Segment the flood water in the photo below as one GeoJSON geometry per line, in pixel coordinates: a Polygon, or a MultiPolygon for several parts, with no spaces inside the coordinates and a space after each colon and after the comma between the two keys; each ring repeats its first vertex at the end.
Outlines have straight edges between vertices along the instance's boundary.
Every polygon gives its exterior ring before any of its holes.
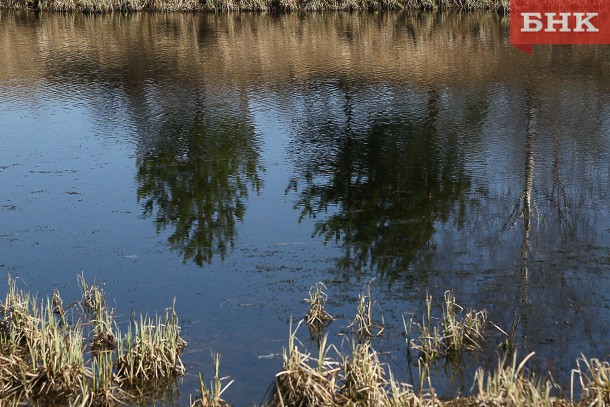
{"type": "MultiPolygon", "coordinates": [[[[102,15],[13,13],[0,11],[0,275],[17,277],[19,287],[45,296],[59,288],[66,302],[78,298],[77,273],[102,284],[120,321],[128,321],[131,312],[160,313],[175,300],[188,346],[184,358],[188,371],[171,403],[182,405],[197,391],[199,371],[209,380],[213,372],[210,352],[221,353],[221,373],[237,380],[223,396],[238,407],[261,403],[282,363],[278,356],[287,342],[290,320],[305,316],[307,289],[320,280],[327,285],[329,312],[338,318],[329,328],[331,342],[342,345],[358,296],[368,283],[386,322],[385,336],[372,339],[398,378],[412,382],[416,361],[407,362],[402,316],[421,315],[427,291],[435,298],[435,312],[440,316],[443,293],[450,288],[461,305],[487,310],[492,321],[508,333],[519,355],[537,352],[528,367],[539,372],[550,370],[566,389],[579,354],[606,359],[610,349],[610,46],[538,46],[531,57],[510,47],[508,19],[494,14],[332,14],[158,14],[102,15]]],[[[453,366],[438,363],[432,373],[439,394],[469,393],[475,366],[495,366],[504,335],[491,327],[486,350],[453,366]]],[[[302,328],[298,335],[308,347],[308,331],[302,328]]]]}

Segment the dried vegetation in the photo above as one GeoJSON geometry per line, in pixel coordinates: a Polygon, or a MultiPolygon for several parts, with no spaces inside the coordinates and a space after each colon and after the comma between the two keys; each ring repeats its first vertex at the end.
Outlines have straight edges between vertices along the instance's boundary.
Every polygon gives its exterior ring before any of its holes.
{"type": "Polygon", "coordinates": [[[288,346],[285,350],[282,369],[276,376],[268,406],[349,406],[426,407],[430,406],[473,407],[517,407],[610,406],[610,364],[594,359],[580,358],[573,373],[573,381],[579,383],[582,391],[582,397],[578,402],[572,397],[561,397],[561,390],[549,374],[538,377],[525,367],[534,356],[533,352],[520,360],[514,354],[510,362],[504,357],[493,372],[480,369],[476,372],[471,395],[448,400],[439,399],[435,393],[430,375],[430,365],[440,358],[452,359],[458,358],[466,352],[479,351],[487,337],[487,313],[483,310],[477,311],[460,306],[451,292],[445,292],[441,318],[433,317],[432,296],[426,295],[426,310],[420,323],[404,323],[407,335],[415,334],[413,327],[419,332],[415,338],[407,338],[409,348],[421,351],[418,360],[420,378],[417,389],[411,384],[398,380],[388,365],[381,361],[381,355],[372,347],[371,340],[375,335],[370,335],[373,324],[370,316],[371,298],[369,286],[367,293],[360,296],[357,314],[350,326],[355,327],[349,353],[341,353],[334,345],[329,345],[327,334],[319,343],[316,357],[295,337],[299,326],[290,331],[288,346]]]}
{"type": "MultiPolygon", "coordinates": [[[[418,350],[419,381],[418,386],[398,380],[371,343],[382,328],[373,322],[370,286],[359,298],[356,316],[350,325],[353,329],[347,353],[330,343],[325,328],[332,318],[325,309],[328,297],[321,283],[311,289],[308,298],[309,310],[304,319],[293,329],[291,324],[288,345],[284,351],[282,369],[275,377],[267,406],[385,406],[389,407],[466,406],[530,407],[583,406],[610,406],[610,363],[582,356],[572,374],[571,397],[565,397],[550,375],[536,376],[525,367],[534,357],[533,352],[520,360],[515,355],[502,359],[493,371],[477,370],[471,394],[451,400],[440,400],[435,393],[430,375],[430,365],[440,358],[452,359],[481,348],[486,339],[487,315],[484,311],[464,310],[449,291],[445,293],[441,319],[433,317],[432,297],[425,295],[426,310],[420,322],[405,323],[408,348],[418,350]],[[312,352],[297,339],[297,331],[302,323],[318,326],[320,336],[312,352]],[[573,398],[575,385],[580,387],[581,397],[578,401],[573,398]]],[[[51,298],[41,301],[18,289],[15,281],[9,277],[6,298],[0,305],[0,405],[57,404],[80,406],[151,403],[176,390],[175,379],[186,372],[180,356],[186,344],[181,335],[174,307],[166,309],[162,317],[133,319],[123,335],[114,319],[114,311],[107,306],[102,287],[89,285],[79,276],[82,298],[65,307],[57,289],[51,298]]],[[[219,375],[220,355],[214,356],[215,376],[207,385],[200,374],[199,397],[190,399],[190,407],[227,407],[231,405],[222,396],[233,382],[219,375]]]]}
{"type": "Polygon", "coordinates": [[[59,403],[75,405],[109,405],[151,401],[165,396],[164,389],[185,371],[180,355],[186,343],[180,336],[180,327],[173,307],[165,311],[164,316],[153,319],[144,316],[127,329],[127,335],[122,336],[113,318],[113,310],[108,308],[102,289],[96,284],[89,286],[81,275],[79,281],[82,291],[82,298],[65,307],[59,291],[55,290],[52,298],[39,301],[28,293],[18,289],[15,280],[9,276],[7,293],[4,302],[0,303],[0,403],[59,403]]]}

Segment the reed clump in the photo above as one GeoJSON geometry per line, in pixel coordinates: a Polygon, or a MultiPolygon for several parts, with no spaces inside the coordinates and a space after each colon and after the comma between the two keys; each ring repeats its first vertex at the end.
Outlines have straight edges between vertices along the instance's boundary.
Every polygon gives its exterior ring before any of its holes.
{"type": "Polygon", "coordinates": [[[323,283],[319,282],[315,286],[310,288],[308,296],[304,301],[309,304],[308,310],[305,316],[305,322],[310,329],[310,333],[314,336],[322,332],[327,325],[331,323],[334,319],[325,309],[328,298],[328,296],[324,291],[326,288],[323,283]]]}
{"type": "Polygon", "coordinates": [[[41,301],[17,288],[16,281],[9,276],[7,293],[4,302],[0,302],[0,404],[13,403],[44,403],[74,405],[115,405],[163,397],[163,387],[151,388],[149,384],[144,385],[141,380],[153,381],[157,385],[161,379],[168,383],[185,372],[180,355],[186,343],[181,337],[177,318],[173,307],[165,312],[164,317],[154,319],[143,317],[128,330],[128,335],[122,337],[113,318],[115,312],[107,306],[102,289],[96,285],[88,285],[81,274],[79,281],[83,294],[80,299],[65,307],[57,289],[52,297],[41,301]],[[77,312],[75,305],[79,305],[82,313],[77,312]]]}
{"type": "Polygon", "coordinates": [[[513,356],[512,363],[508,364],[502,359],[493,373],[487,373],[480,369],[475,373],[475,383],[478,393],[464,404],[473,405],[540,407],[567,406],[572,405],[571,401],[561,399],[552,395],[553,390],[560,389],[550,376],[543,378],[537,378],[533,373],[526,371],[525,366],[529,359],[534,356],[533,351],[517,364],[517,355],[513,356]]]}
{"type": "Polygon", "coordinates": [[[180,355],[186,343],[180,336],[180,330],[174,308],[166,310],[163,317],[150,318],[142,316],[139,322],[129,327],[123,340],[118,342],[117,356],[117,376],[118,380],[127,382],[131,385],[166,379],[184,374],[185,368],[181,360],[180,355]]]}
{"type": "Polygon", "coordinates": [[[381,405],[387,401],[388,396],[386,388],[389,382],[386,378],[386,374],[376,351],[371,347],[370,343],[359,343],[353,345],[351,355],[343,360],[343,385],[341,389],[341,394],[345,399],[360,405],[381,405]]]}
{"type": "Polygon", "coordinates": [[[296,333],[300,325],[300,322],[294,331],[290,328],[288,348],[284,350],[282,371],[276,375],[272,395],[271,406],[339,406],[337,378],[341,370],[339,363],[329,358],[328,353],[331,349],[327,344],[326,334],[320,343],[317,358],[312,357],[311,353],[301,351],[297,345],[296,333]]]}
{"type": "Polygon", "coordinates": [[[30,356],[29,360],[31,369],[27,374],[28,378],[24,386],[32,394],[54,398],[68,398],[73,395],[74,389],[83,389],[91,371],[86,367],[84,352],[85,348],[84,337],[79,327],[64,328],[58,324],[53,314],[51,304],[47,303],[43,309],[46,314],[39,317],[40,328],[38,341],[35,346],[30,347],[30,356]]]}
{"type": "MultiPolygon", "coordinates": [[[[610,406],[610,363],[582,358],[573,374],[579,378],[584,395],[579,402],[556,396],[561,390],[549,374],[539,377],[527,370],[526,365],[533,357],[533,352],[520,361],[515,354],[510,363],[505,358],[500,360],[495,371],[489,372],[480,369],[476,372],[472,389],[473,395],[446,400],[438,399],[433,388],[428,363],[420,362],[420,377],[419,390],[415,391],[413,385],[397,380],[388,365],[383,363],[370,341],[360,341],[355,330],[349,353],[343,354],[328,342],[327,334],[319,346],[317,358],[305,350],[296,337],[298,326],[295,330],[291,330],[281,372],[276,375],[271,399],[267,406],[406,406],[422,407],[435,406],[551,407],[586,406],[610,406]],[[328,357],[332,350],[335,354],[335,358],[328,357]]],[[[487,317],[484,311],[466,310],[457,304],[451,292],[446,292],[444,298],[443,317],[432,323],[431,309],[432,297],[426,296],[427,312],[423,319],[421,335],[412,341],[426,347],[434,342],[430,333],[436,331],[438,352],[457,352],[480,349],[487,317]]]]}
{"type": "MultiPolygon", "coordinates": [[[[285,350],[282,370],[276,375],[271,396],[267,406],[338,406],[427,407],[437,406],[458,407],[553,407],[610,406],[610,363],[584,357],[578,361],[578,369],[573,370],[573,376],[578,378],[582,389],[582,397],[580,401],[560,397],[561,389],[549,374],[538,377],[525,367],[534,356],[534,352],[520,360],[514,354],[510,363],[506,357],[499,361],[496,369],[490,372],[479,368],[475,374],[471,395],[444,400],[436,396],[430,375],[429,364],[420,362],[420,389],[415,391],[413,385],[396,379],[389,366],[381,361],[380,355],[373,347],[370,341],[359,342],[355,331],[349,352],[345,355],[328,343],[327,334],[318,346],[318,356],[314,356],[299,342],[296,335],[299,325],[293,330],[291,325],[288,346],[285,350]],[[334,358],[328,356],[335,353],[334,358]]],[[[454,296],[446,292],[443,319],[438,322],[438,331],[447,332],[441,341],[444,351],[460,349],[478,349],[483,336],[480,331],[486,319],[486,313],[468,310],[463,317],[464,309],[456,304],[454,296]],[[464,337],[458,341],[447,336],[458,333],[464,337]],[[476,329],[478,334],[474,336],[469,329],[476,329]]],[[[422,338],[415,338],[421,344],[422,338]]]]}
{"type": "Polygon", "coordinates": [[[420,352],[420,357],[426,361],[432,361],[442,358],[453,358],[465,351],[472,351],[481,350],[486,334],[487,314],[485,310],[476,311],[471,309],[466,310],[457,303],[455,297],[450,291],[446,291],[444,295],[443,315],[441,319],[432,316],[433,297],[426,294],[426,310],[420,323],[411,320],[410,324],[404,326],[407,332],[409,350],[414,349],[420,352]],[[418,338],[411,339],[413,325],[418,328],[419,334],[418,338]]]}
{"type": "Polygon", "coordinates": [[[377,322],[373,320],[373,309],[376,304],[372,301],[370,287],[370,283],[367,288],[367,292],[359,294],[358,302],[355,317],[347,327],[355,329],[357,336],[360,342],[364,342],[373,337],[381,336],[384,331],[384,327],[385,323],[382,314],[381,317],[381,321],[377,322]]]}
{"type": "Polygon", "coordinates": [[[331,407],[350,406],[434,406],[434,398],[428,393],[416,395],[411,386],[395,379],[389,367],[381,362],[378,355],[369,342],[361,343],[354,341],[350,353],[346,355],[342,354],[333,345],[328,345],[326,335],[319,347],[317,357],[299,347],[296,335],[298,327],[294,331],[291,329],[288,346],[284,353],[283,369],[276,375],[270,402],[266,406],[327,406],[331,407]],[[336,354],[334,358],[328,356],[331,352],[336,354]]]}
{"type": "Polygon", "coordinates": [[[106,302],[104,292],[102,288],[94,284],[90,286],[86,283],[83,273],[77,278],[82,291],[82,297],[80,301],[81,308],[83,309],[85,318],[87,318],[92,327],[91,340],[91,350],[95,353],[102,351],[115,349],[117,345],[117,339],[113,331],[114,319],[113,310],[108,308],[106,302]]]}

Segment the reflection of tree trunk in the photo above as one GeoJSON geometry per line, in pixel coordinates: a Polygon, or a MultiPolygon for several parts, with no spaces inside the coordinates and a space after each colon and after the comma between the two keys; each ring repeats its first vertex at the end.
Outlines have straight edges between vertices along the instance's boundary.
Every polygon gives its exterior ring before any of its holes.
{"type": "Polygon", "coordinates": [[[523,202],[524,233],[522,247],[522,260],[525,262],[528,258],[530,248],[531,218],[531,205],[533,184],[534,172],[534,133],[533,128],[535,125],[535,110],[532,106],[531,98],[528,97],[527,116],[526,138],[525,145],[525,169],[524,190],[522,194],[523,202]]]}
{"type": "Polygon", "coordinates": [[[561,175],[561,146],[558,132],[554,132],[553,170],[553,185],[551,195],[551,205],[555,205],[557,209],[557,213],[560,223],[567,222],[568,209],[567,198],[561,175]]]}
{"type": "MultiPolygon", "coordinates": [[[[338,86],[344,93],[345,101],[344,107],[345,121],[345,128],[342,134],[346,156],[346,169],[348,176],[344,178],[346,183],[345,190],[345,208],[350,214],[353,209],[352,206],[352,180],[350,174],[352,174],[351,167],[353,165],[352,152],[352,140],[353,134],[352,130],[353,112],[353,107],[352,96],[350,92],[349,84],[347,84],[342,80],[340,80],[338,86]]],[[[347,269],[351,269],[352,267],[351,261],[352,257],[352,244],[353,240],[351,222],[348,222],[345,228],[345,241],[348,243],[344,246],[346,251],[345,256],[349,263],[347,269]]],[[[337,233],[337,240],[339,235],[337,233]]]]}
{"type": "MultiPolygon", "coordinates": [[[[426,122],[427,147],[426,156],[427,175],[426,176],[426,194],[429,206],[432,206],[434,198],[433,193],[434,187],[439,181],[434,178],[438,175],[437,168],[438,163],[435,161],[439,158],[436,150],[437,146],[437,132],[436,123],[438,119],[439,109],[439,95],[438,90],[434,88],[430,88],[428,92],[428,114],[426,122]]],[[[428,214],[428,226],[432,229],[433,218],[433,214],[431,210],[428,214]]],[[[430,240],[428,238],[427,246],[429,247],[430,240]]]]}
{"type": "MultiPolygon", "coordinates": [[[[519,269],[520,279],[520,286],[517,290],[515,304],[515,309],[510,333],[512,339],[516,334],[516,330],[520,324],[527,325],[527,321],[526,314],[520,314],[520,308],[528,302],[528,284],[529,276],[528,263],[530,250],[532,206],[532,197],[534,178],[535,128],[536,124],[536,110],[533,104],[532,98],[528,93],[526,111],[527,117],[525,145],[524,187],[518,205],[523,207],[518,217],[523,217],[523,236],[521,248],[521,256],[519,269]]],[[[527,329],[523,328],[522,347],[525,348],[527,339],[526,336],[527,329]]]]}

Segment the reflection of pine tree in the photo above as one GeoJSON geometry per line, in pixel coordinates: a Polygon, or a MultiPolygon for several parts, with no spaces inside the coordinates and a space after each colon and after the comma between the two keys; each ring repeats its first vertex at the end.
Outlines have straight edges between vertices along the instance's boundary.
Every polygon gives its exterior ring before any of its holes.
{"type": "Polygon", "coordinates": [[[142,156],[138,161],[138,201],[142,203],[144,216],[151,216],[156,207],[155,222],[158,233],[170,225],[175,229],[168,239],[170,247],[183,253],[183,262],[191,260],[200,266],[211,261],[215,253],[224,259],[228,248],[233,246],[236,233],[236,222],[244,219],[245,203],[250,188],[259,189],[261,181],[259,177],[258,147],[251,126],[246,122],[235,120],[229,117],[210,119],[198,110],[189,124],[184,121],[163,124],[159,132],[162,136],[152,151],[142,156]]]}
{"type": "Polygon", "coordinates": [[[345,95],[342,112],[335,112],[317,132],[303,134],[297,144],[300,149],[297,154],[306,158],[299,166],[303,172],[290,185],[300,193],[296,206],[301,209],[301,217],[323,217],[315,224],[314,235],[323,236],[326,242],[334,240],[345,250],[340,266],[347,268],[374,267],[381,273],[405,270],[424,253],[435,231],[435,222],[448,220],[456,202],[463,206],[463,191],[469,188],[470,182],[463,169],[457,140],[438,131],[439,96],[436,91],[429,91],[425,117],[410,117],[396,113],[373,114],[365,119],[353,117],[353,98],[348,89],[342,89],[345,95]]]}

